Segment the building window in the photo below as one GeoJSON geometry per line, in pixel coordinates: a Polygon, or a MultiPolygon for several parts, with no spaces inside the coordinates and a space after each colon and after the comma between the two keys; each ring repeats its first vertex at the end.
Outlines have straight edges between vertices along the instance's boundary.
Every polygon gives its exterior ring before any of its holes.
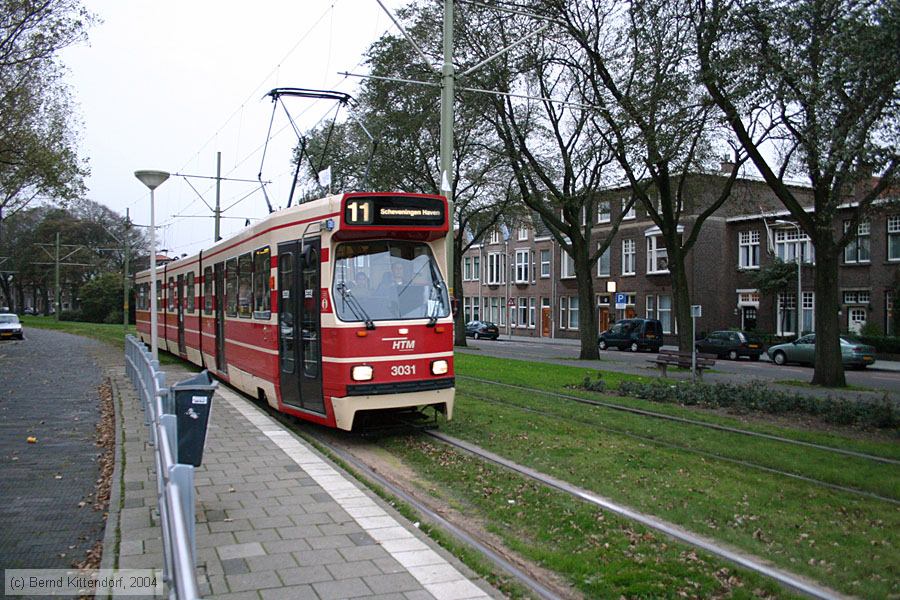
{"type": "Polygon", "coordinates": [[[870,291],[866,290],[851,290],[843,292],[843,304],[870,304],[870,291]]]}
{"type": "Polygon", "coordinates": [[[657,296],[651,295],[646,296],[646,317],[652,319],[657,319],[661,322],[663,333],[668,334],[673,333],[672,308],[672,299],[670,295],[661,295],[657,296]]]}
{"type": "Polygon", "coordinates": [[[481,277],[480,270],[480,256],[474,256],[473,261],[472,280],[480,281],[481,277]]]}
{"type": "Polygon", "coordinates": [[[603,223],[609,223],[611,220],[611,202],[607,200],[598,202],[597,217],[597,222],[602,224],[603,223]]]}
{"type": "Polygon", "coordinates": [[[739,233],[739,268],[744,269],[758,269],[760,265],[760,238],[759,231],[743,231],[739,233]]]}
{"type": "Polygon", "coordinates": [[[490,285],[497,285],[505,283],[505,277],[506,255],[502,253],[492,253],[488,255],[488,264],[487,283],[490,285]]]}
{"type": "Polygon", "coordinates": [[[661,236],[651,236],[647,238],[647,273],[668,273],[668,268],[667,250],[665,244],[661,236]]]}
{"type": "Polygon", "coordinates": [[[528,298],[524,297],[518,297],[518,324],[523,327],[527,327],[529,322],[528,307],[528,298]]]}
{"type": "Polygon", "coordinates": [[[621,206],[624,213],[623,220],[634,219],[636,218],[635,204],[631,204],[630,208],[626,212],[626,208],[631,198],[623,198],[621,202],[621,206]]]}
{"type": "Polygon", "coordinates": [[[548,249],[543,249],[540,251],[541,273],[541,277],[546,278],[550,277],[551,257],[551,251],[548,249]]]}
{"type": "Polygon", "coordinates": [[[797,333],[796,324],[796,303],[797,299],[795,293],[779,293],[777,296],[777,312],[778,316],[777,333],[780,335],[789,335],[797,333]]]}
{"type": "Polygon", "coordinates": [[[472,317],[472,298],[470,297],[464,296],[463,303],[464,322],[468,323],[473,320],[472,317]]]}
{"type": "Polygon", "coordinates": [[[801,325],[801,333],[809,333],[815,331],[814,310],[814,292],[802,292],[802,297],[801,308],[802,312],[801,325]]]}
{"type": "Polygon", "coordinates": [[[888,260],[893,261],[900,260],[900,215],[892,215],[887,218],[887,250],[888,260]]]}
{"type": "Polygon", "coordinates": [[[490,233],[489,244],[498,244],[500,241],[500,232],[498,228],[493,228],[490,233]]]}
{"type": "Polygon", "coordinates": [[[533,296],[529,300],[529,328],[534,328],[536,325],[536,300],[533,296]]]}
{"type": "Polygon", "coordinates": [[[657,315],[656,306],[656,296],[648,295],[646,298],[646,312],[645,316],[649,319],[656,319],[656,313],[657,315]]]}
{"type": "Polygon", "coordinates": [[[579,297],[560,297],[560,327],[563,329],[573,329],[577,330],[579,326],[579,297]]]}
{"type": "Polygon", "coordinates": [[[622,275],[635,275],[635,241],[631,239],[622,240],[622,275]]]}
{"type": "Polygon", "coordinates": [[[517,240],[522,241],[528,241],[528,232],[529,230],[527,226],[523,225],[518,228],[517,240]]]}
{"type": "Polygon", "coordinates": [[[516,271],[515,282],[518,283],[528,283],[530,280],[530,251],[527,249],[516,249],[515,264],[516,271]]]}
{"type": "MultiPolygon", "coordinates": [[[[856,237],[852,239],[844,249],[844,263],[866,263],[870,262],[870,223],[866,222],[860,222],[857,228],[856,237]]],[[[850,225],[850,221],[844,221],[844,232],[848,232],[850,225]]]]}
{"type": "Polygon", "coordinates": [[[597,273],[598,277],[610,277],[611,253],[611,244],[601,255],[598,260],[598,269],[597,273]]]}
{"type": "Polygon", "coordinates": [[[480,320],[480,297],[472,297],[472,320],[480,320]]]}
{"type": "Polygon", "coordinates": [[[789,262],[796,263],[798,254],[802,262],[812,264],[815,262],[813,247],[809,238],[805,232],[801,232],[794,228],[789,229],[779,229],[775,230],[775,245],[776,255],[784,262],[789,262]]]}
{"type": "Polygon", "coordinates": [[[560,277],[564,279],[567,278],[573,278],[576,276],[574,262],[573,258],[564,250],[561,253],[561,273],[560,277]]]}
{"type": "Polygon", "coordinates": [[[471,257],[465,257],[463,263],[463,280],[468,281],[472,279],[472,262],[471,257]]]}

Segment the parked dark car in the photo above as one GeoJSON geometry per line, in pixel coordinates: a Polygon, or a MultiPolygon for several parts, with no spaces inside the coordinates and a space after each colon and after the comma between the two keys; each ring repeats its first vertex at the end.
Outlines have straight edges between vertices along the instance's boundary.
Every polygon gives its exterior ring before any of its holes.
{"type": "Polygon", "coordinates": [[[473,320],[466,324],[466,335],[475,339],[486,338],[495,340],[499,338],[499,329],[493,322],[473,320]]]}
{"type": "Polygon", "coordinates": [[[603,351],[610,347],[616,347],[620,349],[629,349],[634,352],[641,350],[648,350],[658,352],[663,342],[662,326],[660,321],[655,319],[647,319],[635,318],[618,321],[609,329],[601,333],[598,340],[598,348],[603,351]]]}
{"type": "Polygon", "coordinates": [[[709,334],[704,339],[696,341],[695,345],[698,352],[714,354],[721,358],[726,357],[731,360],[736,360],[743,355],[756,362],[763,352],[763,345],[760,339],[751,333],[739,331],[716,331],[709,334]]]}

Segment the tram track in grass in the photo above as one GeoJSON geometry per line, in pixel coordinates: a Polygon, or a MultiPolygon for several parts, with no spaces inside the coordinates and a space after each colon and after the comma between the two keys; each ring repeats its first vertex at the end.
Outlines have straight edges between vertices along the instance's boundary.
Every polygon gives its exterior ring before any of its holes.
{"type": "Polygon", "coordinates": [[[857,488],[836,484],[799,474],[768,467],[763,465],[677,444],[671,443],[654,437],[637,434],[624,429],[600,425],[596,423],[571,417],[564,417],[550,412],[522,406],[487,396],[470,392],[466,394],[486,402],[498,404],[550,418],[563,418],[637,440],[672,449],[688,452],[707,458],[728,462],[736,465],[759,470],[769,474],[795,479],[803,482],[829,489],[885,502],[900,507],[900,499],[893,498],[857,488]]]}
{"type": "Polygon", "coordinates": [[[729,426],[632,407],[607,401],[594,400],[577,396],[531,387],[501,382],[493,380],[457,374],[457,380],[469,381],[518,390],[525,392],[538,394],[591,406],[623,412],[655,419],[663,420],[750,437],[754,437],[785,444],[794,445],[892,465],[900,465],[900,460],[847,449],[809,442],[761,432],[729,426]]]}

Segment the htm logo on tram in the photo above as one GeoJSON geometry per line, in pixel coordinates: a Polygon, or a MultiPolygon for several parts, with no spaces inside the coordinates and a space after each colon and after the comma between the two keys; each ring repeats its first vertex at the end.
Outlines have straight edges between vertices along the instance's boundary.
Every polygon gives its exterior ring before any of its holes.
{"type": "Polygon", "coordinates": [[[410,351],[415,349],[415,340],[398,340],[393,342],[392,347],[393,350],[404,351],[410,351]]]}

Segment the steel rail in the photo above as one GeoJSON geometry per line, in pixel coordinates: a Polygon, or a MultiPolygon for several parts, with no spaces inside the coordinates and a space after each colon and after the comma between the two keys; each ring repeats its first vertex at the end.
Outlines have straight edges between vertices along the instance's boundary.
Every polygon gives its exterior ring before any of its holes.
{"type": "Polygon", "coordinates": [[[469,380],[482,383],[537,393],[590,405],[639,415],[712,429],[725,432],[766,439],[782,443],[796,445],[888,464],[900,465],[900,460],[799,440],[722,425],[625,406],[613,403],[594,400],[524,386],[457,374],[457,380],[469,380]]]}
{"type": "Polygon", "coordinates": [[[462,392],[487,402],[498,404],[535,414],[556,419],[563,419],[576,423],[582,424],[667,448],[684,451],[717,460],[759,470],[764,472],[794,479],[829,489],[844,492],[890,503],[896,505],[900,505],[900,500],[857,488],[832,483],[811,477],[785,471],[744,460],[733,458],[710,452],[662,440],[649,436],[645,436],[622,429],[601,425],[585,420],[562,416],[556,414],[469,392],[462,392]]]}
{"type": "Polygon", "coordinates": [[[770,578],[788,588],[813,598],[824,599],[842,598],[841,595],[834,591],[804,580],[799,576],[765,564],[758,559],[727,548],[713,541],[688,531],[676,525],[638,511],[563,481],[526,467],[469,443],[435,431],[424,431],[425,434],[478,457],[501,466],[547,486],[557,489],[574,497],[663,533],[676,540],[701,549],[727,561],[770,578]]]}

